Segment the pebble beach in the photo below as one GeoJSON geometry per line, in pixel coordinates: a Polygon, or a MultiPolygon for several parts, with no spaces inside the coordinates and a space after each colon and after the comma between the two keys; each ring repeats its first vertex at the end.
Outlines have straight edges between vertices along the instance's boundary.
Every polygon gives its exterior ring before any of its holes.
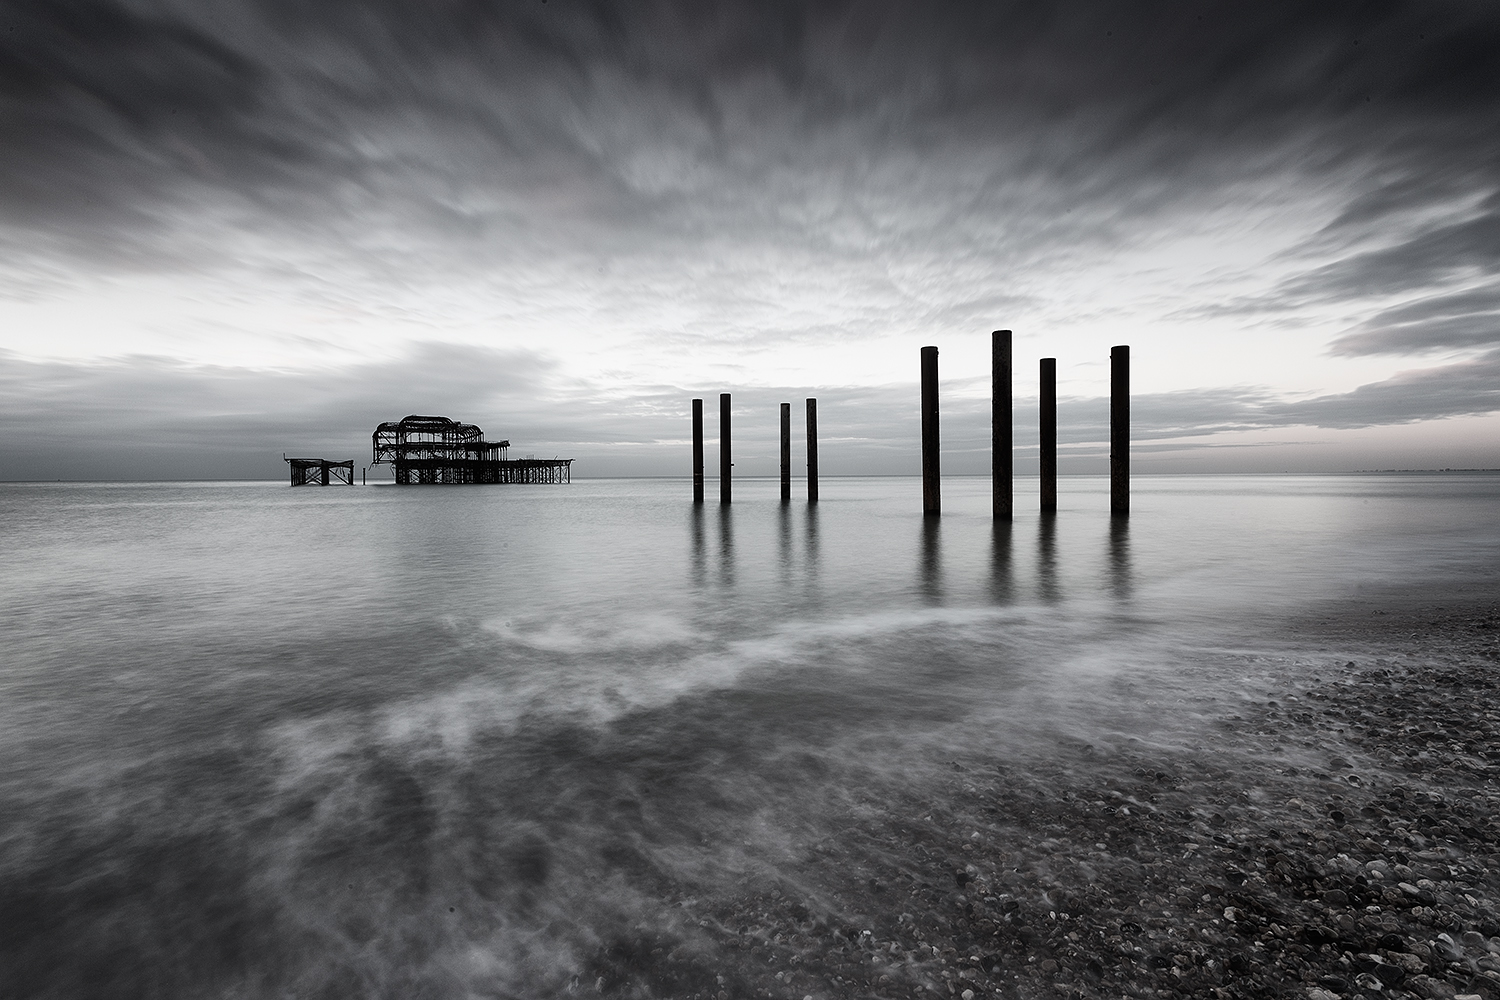
{"type": "Polygon", "coordinates": [[[1285,625],[1277,653],[1220,651],[1216,669],[1233,680],[1196,695],[1183,688],[1172,726],[1145,740],[1101,719],[1097,740],[1071,732],[1036,733],[1027,751],[1005,759],[951,759],[945,784],[927,797],[892,801],[872,786],[850,808],[843,830],[805,847],[795,866],[732,897],[678,900],[685,915],[683,935],[602,948],[579,990],[614,995],[717,997],[979,997],[1464,998],[1500,996],[1500,739],[1500,706],[1493,697],[1500,668],[1500,607],[1471,593],[1437,605],[1400,597],[1346,602],[1285,625]]]}

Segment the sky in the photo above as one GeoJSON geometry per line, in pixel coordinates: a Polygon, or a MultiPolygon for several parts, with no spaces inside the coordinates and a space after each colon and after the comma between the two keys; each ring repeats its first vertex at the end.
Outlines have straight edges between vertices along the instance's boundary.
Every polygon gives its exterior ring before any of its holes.
{"type": "Polygon", "coordinates": [[[1006,2],[502,0],[0,0],[0,479],[283,478],[282,454],[368,462],[374,425],[410,413],[446,414],[513,442],[513,454],[574,457],[576,476],[689,474],[690,399],[705,398],[712,456],[719,392],[733,393],[736,474],[775,473],[777,403],[791,401],[799,438],[804,397],[818,397],[823,475],[919,473],[919,348],[940,347],[945,473],[988,471],[990,331],[1015,331],[1016,470],[1037,469],[1037,359],[1057,357],[1061,472],[1107,472],[1109,348],[1132,346],[1132,468],[1139,472],[1261,472],[1500,466],[1500,5],[1472,2],[1006,2]]]}

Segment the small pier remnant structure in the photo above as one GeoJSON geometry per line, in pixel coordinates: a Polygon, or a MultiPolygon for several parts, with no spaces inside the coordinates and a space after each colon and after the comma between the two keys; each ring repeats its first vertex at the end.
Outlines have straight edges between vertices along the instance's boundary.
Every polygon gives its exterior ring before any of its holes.
{"type": "Polygon", "coordinates": [[[334,484],[352,485],[354,464],[352,460],[341,462],[335,462],[324,459],[288,458],[284,457],[290,472],[290,486],[295,487],[311,485],[326,486],[334,484]]]}
{"type": "Polygon", "coordinates": [[[1130,349],[1128,345],[1118,345],[1111,349],[1111,396],[1110,443],[1111,513],[1115,516],[1129,516],[1129,433],[1130,349]]]}
{"type": "Polygon", "coordinates": [[[1055,513],[1057,509],[1057,417],[1056,394],[1056,358],[1042,358],[1039,365],[1039,405],[1040,451],[1040,508],[1043,512],[1055,513]]]}
{"type": "Polygon", "coordinates": [[[818,467],[818,441],[817,398],[806,398],[807,499],[809,503],[817,503],[819,498],[818,467]]]}
{"type": "Polygon", "coordinates": [[[510,441],[488,442],[477,425],[458,422],[443,416],[409,415],[400,420],[380,423],[373,435],[373,464],[392,464],[396,484],[490,484],[513,483],[549,484],[570,482],[572,459],[509,459],[510,441]]]}
{"type": "Polygon", "coordinates": [[[1011,521],[1013,514],[1013,415],[1012,330],[1000,330],[992,332],[992,515],[995,520],[1011,521]]]}
{"type": "Polygon", "coordinates": [[[921,349],[921,421],[923,500],[924,516],[939,516],[941,511],[940,442],[938,411],[938,347],[926,346],[921,349]]]}

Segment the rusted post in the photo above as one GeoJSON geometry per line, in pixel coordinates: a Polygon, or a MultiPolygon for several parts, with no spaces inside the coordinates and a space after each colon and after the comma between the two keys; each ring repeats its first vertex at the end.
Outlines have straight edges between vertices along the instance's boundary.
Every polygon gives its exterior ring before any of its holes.
{"type": "Polygon", "coordinates": [[[808,481],[808,503],[815,503],[819,500],[817,425],[817,398],[806,398],[807,465],[808,481]]]}
{"type": "Polygon", "coordinates": [[[995,520],[1011,520],[1013,513],[1013,424],[1012,401],[1012,330],[999,330],[992,333],[992,513],[995,520]]]}
{"type": "Polygon", "coordinates": [[[934,345],[921,348],[921,415],[923,494],[923,510],[925,516],[940,516],[940,474],[938,408],[938,349],[934,345]]]}
{"type": "Polygon", "coordinates": [[[704,458],[703,435],[703,400],[695,397],[692,401],[692,451],[693,473],[693,503],[698,504],[704,503],[704,458]]]}
{"type": "Polygon", "coordinates": [[[1057,508],[1057,444],[1056,421],[1056,358],[1043,358],[1040,364],[1040,510],[1054,513],[1057,508]]]}
{"type": "Polygon", "coordinates": [[[720,393],[720,404],[721,429],[720,436],[720,502],[724,505],[731,504],[731,472],[732,466],[731,453],[730,410],[730,393],[720,393]]]}
{"type": "Polygon", "coordinates": [[[781,499],[783,503],[789,503],[791,498],[791,405],[788,401],[780,404],[781,488],[781,499]]]}
{"type": "Polygon", "coordinates": [[[1112,515],[1126,516],[1129,511],[1129,416],[1130,350],[1128,346],[1114,346],[1111,352],[1111,397],[1110,502],[1112,515]]]}

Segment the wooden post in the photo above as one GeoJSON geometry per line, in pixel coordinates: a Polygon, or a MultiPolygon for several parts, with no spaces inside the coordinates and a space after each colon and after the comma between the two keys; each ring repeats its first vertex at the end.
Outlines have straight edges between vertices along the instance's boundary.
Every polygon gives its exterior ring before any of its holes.
{"type": "Polygon", "coordinates": [[[808,483],[808,503],[815,503],[819,500],[817,425],[817,398],[806,398],[807,465],[808,483]]]}
{"type": "Polygon", "coordinates": [[[321,486],[328,486],[330,482],[330,471],[328,463],[325,461],[320,464],[320,474],[321,478],[320,483],[321,486]]]}
{"type": "Polygon", "coordinates": [[[1012,401],[1012,330],[999,330],[992,333],[992,513],[995,520],[1010,520],[1013,515],[1013,424],[1012,401]]]}
{"type": "Polygon", "coordinates": [[[1111,397],[1110,502],[1112,515],[1126,516],[1129,511],[1129,420],[1130,350],[1128,346],[1114,346],[1111,352],[1111,397]]]}
{"type": "Polygon", "coordinates": [[[783,503],[789,503],[791,498],[791,405],[788,401],[780,404],[781,483],[781,498],[783,503]]]}
{"type": "Polygon", "coordinates": [[[693,503],[700,504],[704,502],[704,459],[703,436],[703,400],[695,397],[692,401],[692,451],[693,473],[693,503]]]}
{"type": "Polygon", "coordinates": [[[922,445],[923,501],[924,516],[940,516],[940,479],[938,401],[938,349],[934,346],[921,347],[921,423],[922,445]]]}
{"type": "Polygon", "coordinates": [[[1057,445],[1056,422],[1056,358],[1045,358],[1040,360],[1040,510],[1047,512],[1055,512],[1057,508],[1057,445]]]}
{"type": "Polygon", "coordinates": [[[732,466],[731,453],[730,408],[730,393],[720,393],[720,415],[721,421],[720,444],[720,503],[726,505],[731,503],[731,472],[732,466]]]}

